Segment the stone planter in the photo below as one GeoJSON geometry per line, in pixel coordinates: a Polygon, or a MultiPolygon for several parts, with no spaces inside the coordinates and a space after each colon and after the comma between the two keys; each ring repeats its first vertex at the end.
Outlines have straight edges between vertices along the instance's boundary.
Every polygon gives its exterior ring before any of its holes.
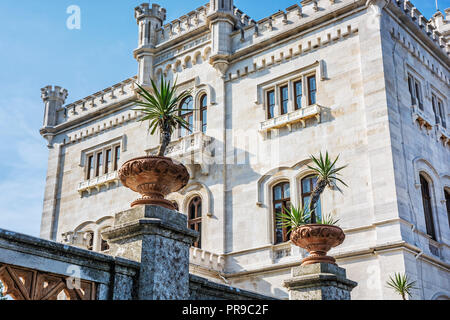
{"type": "Polygon", "coordinates": [[[190,177],[186,167],[180,163],[175,163],[172,159],[164,157],[151,156],[136,158],[128,161],[123,165],[119,171],[119,178],[124,186],[142,195],[142,198],[135,201],[130,205],[133,207],[139,205],[155,205],[167,208],[167,209],[176,210],[173,204],[164,198],[169,194],[180,190],[188,184],[190,177]]]}
{"type": "Polygon", "coordinates": [[[303,260],[302,265],[303,266],[320,263],[336,264],[336,260],[332,257],[326,255],[333,248],[338,246],[343,243],[345,239],[345,235],[342,229],[336,226],[314,224],[310,224],[299,227],[291,232],[291,241],[296,245],[306,250],[311,254],[303,260]]]}

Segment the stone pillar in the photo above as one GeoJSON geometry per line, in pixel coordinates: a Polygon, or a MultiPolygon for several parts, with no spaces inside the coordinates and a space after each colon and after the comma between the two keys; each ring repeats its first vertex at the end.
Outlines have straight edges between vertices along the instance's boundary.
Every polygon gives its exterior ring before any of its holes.
{"type": "Polygon", "coordinates": [[[289,290],[289,300],[351,300],[351,292],[357,285],[357,283],[346,278],[346,270],[335,265],[322,263],[292,268],[292,278],[284,281],[283,285],[289,290]]]}
{"type": "Polygon", "coordinates": [[[138,285],[138,300],[189,300],[189,251],[192,244],[198,237],[198,233],[187,228],[187,217],[178,212],[157,206],[138,206],[132,209],[119,213],[115,217],[114,226],[102,233],[103,238],[107,240],[110,246],[110,254],[132,260],[140,262],[140,271],[138,285]]]}

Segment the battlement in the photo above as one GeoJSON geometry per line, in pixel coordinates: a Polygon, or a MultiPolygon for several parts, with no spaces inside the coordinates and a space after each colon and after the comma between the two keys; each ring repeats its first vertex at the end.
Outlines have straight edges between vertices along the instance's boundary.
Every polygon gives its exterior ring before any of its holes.
{"type": "Polygon", "coordinates": [[[61,104],[63,104],[68,96],[68,91],[59,86],[54,86],[49,85],[41,89],[41,97],[44,102],[51,100],[61,101],[61,104]]]}
{"type": "Polygon", "coordinates": [[[408,0],[395,0],[391,1],[409,18],[409,21],[413,23],[422,30],[422,33],[435,43],[448,57],[450,53],[450,46],[443,34],[438,30],[437,26],[433,25],[432,19],[428,21],[418,9],[408,0]]]}
{"type": "Polygon", "coordinates": [[[138,22],[143,19],[146,18],[156,18],[160,20],[162,23],[166,18],[166,9],[161,7],[160,5],[154,3],[150,8],[150,3],[144,3],[139,6],[135,8],[135,17],[138,22]]]}

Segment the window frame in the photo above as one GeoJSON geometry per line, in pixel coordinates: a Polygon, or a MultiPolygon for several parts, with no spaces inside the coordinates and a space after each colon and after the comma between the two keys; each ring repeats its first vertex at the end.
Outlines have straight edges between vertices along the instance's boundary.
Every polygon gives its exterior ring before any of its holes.
{"type": "Polygon", "coordinates": [[[85,181],[89,181],[117,171],[118,171],[119,167],[120,157],[122,150],[122,142],[115,142],[98,148],[90,151],[85,154],[86,163],[85,164],[84,175],[85,181]],[[110,149],[111,153],[111,169],[107,164],[107,153],[110,149]],[[119,150],[119,156],[117,159],[116,154],[117,150],[119,150]],[[101,154],[101,165],[99,162],[99,158],[101,154]],[[92,158],[92,172],[90,166],[91,162],[92,158]]]}
{"type": "Polygon", "coordinates": [[[194,98],[191,94],[189,96],[185,98],[180,102],[179,107],[181,109],[183,109],[183,105],[190,99],[191,101],[190,103],[192,108],[190,112],[188,112],[180,110],[179,115],[182,118],[189,123],[189,118],[192,117],[192,125],[191,130],[188,131],[188,130],[180,125],[178,128],[179,130],[178,138],[184,138],[188,136],[193,134],[195,130],[195,103],[194,98]]]}
{"type": "MultiPolygon", "coordinates": [[[[303,208],[305,207],[305,199],[309,197],[310,199],[315,187],[314,177],[315,178],[317,183],[317,175],[313,174],[309,174],[307,175],[306,175],[300,179],[300,202],[303,208]],[[303,182],[308,179],[312,180],[309,186],[310,190],[309,192],[305,192],[303,182]]],[[[316,212],[316,218],[322,218],[322,211],[323,213],[322,204],[322,199],[319,199],[320,209],[321,209],[319,214],[318,216],[316,212]]]]}
{"type": "Polygon", "coordinates": [[[199,100],[200,108],[199,107],[200,114],[200,131],[205,134],[206,134],[208,126],[208,96],[206,93],[202,93],[199,100]],[[204,112],[206,112],[206,117],[204,117],[204,112]]]}
{"type": "Polygon", "coordinates": [[[422,82],[415,76],[410,72],[408,72],[408,86],[411,98],[411,101],[412,105],[416,105],[418,106],[420,110],[424,111],[423,95],[422,82]]]}
{"type": "Polygon", "coordinates": [[[296,75],[275,81],[262,87],[262,90],[264,97],[265,116],[267,120],[273,119],[299,110],[305,107],[310,107],[317,104],[319,90],[318,73],[317,69],[312,70],[308,69],[296,75]],[[315,90],[309,90],[309,81],[311,78],[315,78],[315,90]],[[283,100],[282,94],[282,90],[287,88],[287,100],[283,100]],[[269,95],[274,94],[274,104],[271,106],[269,95]],[[299,95],[296,86],[298,82],[301,87],[301,95],[299,95]],[[286,102],[287,112],[283,114],[283,102],[286,102]],[[299,106],[297,102],[297,97],[301,97],[301,105],[299,106]],[[312,101],[312,93],[314,93],[315,101],[312,101]],[[271,110],[273,107],[273,116],[271,116],[271,110]]]}
{"type": "Polygon", "coordinates": [[[420,184],[421,196],[425,221],[427,235],[431,237],[432,240],[437,241],[437,234],[436,225],[434,219],[433,205],[432,188],[432,184],[423,172],[419,174],[420,180],[420,184]]]}
{"type": "Polygon", "coordinates": [[[187,208],[187,219],[188,217],[187,227],[192,230],[198,231],[200,235],[198,240],[192,246],[201,249],[202,247],[202,236],[203,214],[203,200],[201,196],[197,195],[196,195],[189,200],[187,208]],[[195,209],[194,218],[191,218],[191,207],[194,203],[195,209]],[[195,205],[194,202],[198,202],[195,205]]]}
{"type": "Polygon", "coordinates": [[[292,206],[292,195],[291,190],[292,190],[290,181],[284,180],[278,182],[272,186],[271,191],[272,189],[272,206],[274,221],[274,226],[273,230],[274,234],[274,239],[273,243],[276,245],[288,242],[290,241],[290,232],[288,232],[286,227],[282,227],[282,239],[280,243],[277,238],[278,224],[278,219],[276,205],[281,203],[283,208],[290,209],[285,207],[289,202],[292,206]],[[277,187],[281,187],[282,194],[281,195],[281,199],[275,200],[276,198],[275,192],[277,187]],[[287,184],[289,187],[289,197],[285,197],[285,187],[287,184]]]}
{"type": "Polygon", "coordinates": [[[290,97],[289,93],[290,93],[289,87],[289,83],[285,83],[287,84],[280,85],[279,87],[280,111],[280,115],[284,115],[289,113],[289,105],[290,97]],[[284,97],[284,89],[286,93],[286,97],[284,97]],[[285,109],[284,107],[285,104],[285,109]]]}

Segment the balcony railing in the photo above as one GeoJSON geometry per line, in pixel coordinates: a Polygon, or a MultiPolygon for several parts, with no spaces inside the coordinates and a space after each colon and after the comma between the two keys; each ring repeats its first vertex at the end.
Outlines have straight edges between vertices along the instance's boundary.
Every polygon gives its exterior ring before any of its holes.
{"type": "MultiPolygon", "coordinates": [[[[206,175],[209,174],[209,163],[211,162],[212,152],[208,148],[211,144],[213,139],[202,132],[197,132],[178,139],[170,143],[166,152],[166,156],[174,159],[186,165],[188,168],[197,165],[201,165],[202,173],[206,175]]],[[[156,155],[158,151],[159,146],[146,151],[148,155],[156,155]]]]}
{"type": "Polygon", "coordinates": [[[416,105],[413,105],[412,108],[413,122],[415,123],[417,122],[421,128],[426,128],[424,129],[431,130],[433,127],[433,122],[429,116],[420,108],[416,105]]]}
{"type": "Polygon", "coordinates": [[[219,272],[224,272],[224,257],[220,255],[213,253],[197,248],[191,247],[190,252],[190,264],[198,266],[205,268],[209,270],[213,270],[219,272]]]}
{"type": "Polygon", "coordinates": [[[265,132],[274,129],[278,129],[284,127],[288,127],[290,130],[293,123],[301,123],[305,129],[306,125],[306,120],[313,118],[316,118],[319,123],[321,122],[321,108],[318,104],[302,108],[292,112],[262,122],[260,128],[260,132],[265,132]]]}
{"type": "Polygon", "coordinates": [[[81,182],[78,187],[78,191],[82,196],[83,192],[86,192],[91,193],[93,189],[99,191],[102,186],[104,186],[108,187],[113,184],[118,185],[119,184],[119,180],[118,173],[116,170],[115,172],[109,173],[102,176],[91,179],[87,181],[81,182]]]}

